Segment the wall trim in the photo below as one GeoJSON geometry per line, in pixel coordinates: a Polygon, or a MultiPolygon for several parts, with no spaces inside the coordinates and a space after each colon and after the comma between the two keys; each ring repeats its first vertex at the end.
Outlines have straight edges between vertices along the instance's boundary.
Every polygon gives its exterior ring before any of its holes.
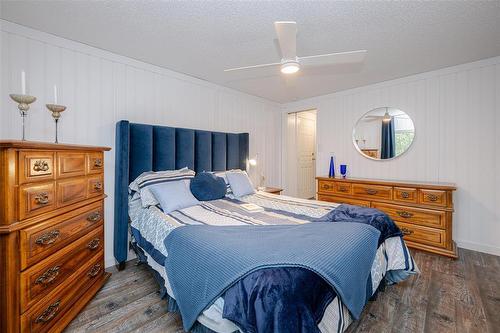
{"type": "Polygon", "coordinates": [[[114,257],[110,258],[105,258],[105,267],[106,269],[112,267],[116,265],[116,261],[115,261],[114,257]]]}
{"type": "Polygon", "coordinates": [[[282,104],[282,112],[288,113],[296,111],[296,108],[303,109],[314,109],[318,107],[317,104],[325,100],[340,96],[344,96],[383,88],[388,88],[397,85],[404,84],[436,77],[449,75],[463,71],[500,64],[500,56],[495,56],[497,57],[488,58],[472,62],[452,66],[434,70],[417,74],[414,74],[399,78],[392,79],[375,83],[322,95],[286,103],[282,104]]]}
{"type": "Polygon", "coordinates": [[[500,256],[500,247],[493,246],[489,245],[486,245],[474,242],[458,240],[455,240],[459,248],[464,248],[464,249],[476,251],[486,253],[493,255],[500,256]]]}
{"type": "MultiPolygon", "coordinates": [[[[384,87],[426,79],[432,77],[451,74],[461,71],[480,67],[484,67],[500,63],[500,56],[493,57],[471,62],[447,67],[417,74],[412,74],[404,77],[392,79],[349,89],[286,103],[279,103],[264,98],[249,94],[198,78],[183,73],[118,54],[83,43],[48,33],[15,23],[9,21],[4,19],[0,19],[0,30],[9,33],[23,36],[30,39],[46,42],[59,47],[103,58],[110,61],[122,63],[134,67],[138,69],[169,76],[169,77],[206,87],[214,88],[229,93],[236,95],[242,95],[264,103],[271,104],[277,107],[282,106],[282,112],[294,112],[289,110],[288,106],[301,105],[308,102],[313,103],[330,98],[334,95],[345,95],[353,94],[366,89],[376,89],[384,87]]],[[[316,107],[312,106],[310,108],[314,109],[316,107]]]]}
{"type": "Polygon", "coordinates": [[[169,77],[201,86],[210,88],[227,93],[246,97],[262,103],[270,104],[278,108],[281,104],[264,98],[249,94],[198,78],[160,66],[155,65],[136,59],[121,55],[83,43],[48,33],[25,26],[2,19],[0,19],[0,30],[12,34],[22,36],[29,39],[40,41],[62,48],[102,58],[112,62],[116,62],[130,66],[140,70],[147,71],[157,74],[165,75],[169,77]]]}

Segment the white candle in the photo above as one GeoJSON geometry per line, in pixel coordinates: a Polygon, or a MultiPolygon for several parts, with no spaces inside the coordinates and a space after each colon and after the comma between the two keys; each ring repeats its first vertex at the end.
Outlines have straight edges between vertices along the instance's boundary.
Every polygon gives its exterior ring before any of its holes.
{"type": "Polygon", "coordinates": [[[58,86],[54,85],[54,104],[55,104],[59,103],[57,101],[57,87],[58,86]]]}
{"type": "Polygon", "coordinates": [[[21,82],[22,90],[22,94],[26,94],[26,86],[25,71],[23,71],[25,70],[21,71],[21,82]]]}

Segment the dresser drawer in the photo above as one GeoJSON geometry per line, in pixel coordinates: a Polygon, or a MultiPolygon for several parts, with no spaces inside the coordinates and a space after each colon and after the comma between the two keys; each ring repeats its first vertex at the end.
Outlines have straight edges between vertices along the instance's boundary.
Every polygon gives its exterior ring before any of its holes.
{"type": "Polygon", "coordinates": [[[22,185],[19,189],[19,218],[20,220],[38,215],[42,213],[54,210],[56,206],[54,181],[46,183],[22,185]]]}
{"type": "Polygon", "coordinates": [[[446,231],[441,229],[430,228],[397,221],[396,223],[402,231],[404,236],[404,240],[411,241],[420,244],[424,244],[438,247],[442,248],[446,248],[446,231]]]}
{"type": "Polygon", "coordinates": [[[104,240],[103,227],[101,226],[84,237],[64,248],[21,273],[21,312],[25,311],[30,307],[57,287],[62,284],[83,265],[94,257],[102,248],[104,240]]]}
{"type": "Polygon", "coordinates": [[[322,201],[326,201],[341,204],[347,204],[360,206],[365,207],[370,207],[370,203],[371,202],[362,200],[345,197],[326,195],[318,195],[318,200],[322,201]]]}
{"type": "Polygon", "coordinates": [[[323,192],[327,192],[334,193],[335,190],[334,189],[335,182],[333,181],[328,181],[320,180],[318,183],[318,191],[323,192]]]}
{"type": "Polygon", "coordinates": [[[54,164],[54,152],[34,151],[19,151],[19,183],[22,184],[30,182],[46,181],[49,180],[54,179],[55,175],[54,164]]]}
{"type": "Polygon", "coordinates": [[[62,152],[64,153],[57,153],[58,172],[57,177],[60,178],[71,177],[84,176],[86,171],[86,154],[84,153],[62,152]]]}
{"type": "Polygon", "coordinates": [[[431,205],[440,206],[444,207],[447,206],[447,202],[446,191],[436,190],[432,190],[420,189],[419,192],[419,203],[424,204],[431,205]]]}
{"type": "Polygon", "coordinates": [[[91,260],[83,263],[77,273],[72,276],[64,283],[57,287],[39,302],[28,309],[21,317],[21,332],[51,332],[53,327],[66,313],[70,311],[74,303],[78,301],[93,284],[95,281],[102,280],[104,273],[104,255],[102,250],[91,260]]]}
{"type": "Polygon", "coordinates": [[[97,176],[90,176],[88,179],[88,185],[87,189],[88,193],[87,192],[88,198],[102,195],[104,192],[104,183],[102,174],[97,176]]]}
{"type": "Polygon", "coordinates": [[[381,199],[392,200],[392,187],[390,186],[373,185],[357,184],[352,184],[352,193],[357,196],[364,197],[372,199],[381,199]]]}
{"type": "Polygon", "coordinates": [[[340,194],[347,195],[351,195],[352,193],[352,185],[348,183],[339,182],[335,182],[334,185],[334,192],[340,194]]]}
{"type": "Polygon", "coordinates": [[[438,228],[445,229],[446,214],[444,211],[440,211],[424,209],[379,203],[373,202],[372,206],[383,211],[390,216],[393,220],[407,223],[438,228]]]}
{"type": "Polygon", "coordinates": [[[87,173],[90,174],[102,173],[104,169],[104,157],[103,153],[89,153],[88,156],[87,173]]]}
{"type": "Polygon", "coordinates": [[[394,201],[413,203],[417,203],[417,189],[413,188],[394,187],[394,201]]]}
{"type": "Polygon", "coordinates": [[[21,270],[49,256],[53,253],[65,246],[79,237],[86,234],[91,230],[103,224],[104,213],[103,202],[101,201],[91,205],[80,208],[64,215],[22,230],[21,229],[20,234],[21,270]]]}
{"type": "Polygon", "coordinates": [[[352,193],[352,189],[351,184],[347,183],[331,181],[319,181],[319,185],[318,183],[319,188],[318,190],[322,192],[331,193],[345,194],[347,195],[352,193]]]}
{"type": "Polygon", "coordinates": [[[70,179],[57,181],[57,203],[58,207],[60,207],[75,203],[84,201],[87,197],[87,180],[84,176],[79,178],[72,178],[70,179]]]}

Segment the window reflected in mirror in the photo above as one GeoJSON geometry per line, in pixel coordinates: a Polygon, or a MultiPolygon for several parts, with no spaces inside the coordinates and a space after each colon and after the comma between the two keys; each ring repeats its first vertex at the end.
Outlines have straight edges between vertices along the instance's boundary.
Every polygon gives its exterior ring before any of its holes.
{"type": "Polygon", "coordinates": [[[399,109],[391,107],[381,107],[370,111],[363,115],[357,122],[353,131],[353,142],[357,150],[366,157],[378,160],[385,160],[394,158],[399,156],[406,152],[410,147],[414,139],[415,133],[414,123],[407,113],[399,109]]]}

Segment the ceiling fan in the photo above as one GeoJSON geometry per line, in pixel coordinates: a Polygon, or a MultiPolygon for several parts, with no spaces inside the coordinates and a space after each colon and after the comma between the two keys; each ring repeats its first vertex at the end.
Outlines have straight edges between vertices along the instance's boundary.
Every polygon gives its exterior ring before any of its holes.
{"type": "Polygon", "coordinates": [[[277,63],[271,63],[227,69],[223,70],[226,72],[245,70],[249,70],[257,68],[272,67],[280,66],[280,69],[283,74],[292,74],[298,72],[302,67],[325,66],[339,64],[346,64],[363,62],[368,50],[361,50],[326,54],[300,57],[296,55],[296,44],[297,26],[296,22],[290,21],[279,21],[274,23],[275,28],[278,39],[282,57],[281,61],[277,63]]]}

